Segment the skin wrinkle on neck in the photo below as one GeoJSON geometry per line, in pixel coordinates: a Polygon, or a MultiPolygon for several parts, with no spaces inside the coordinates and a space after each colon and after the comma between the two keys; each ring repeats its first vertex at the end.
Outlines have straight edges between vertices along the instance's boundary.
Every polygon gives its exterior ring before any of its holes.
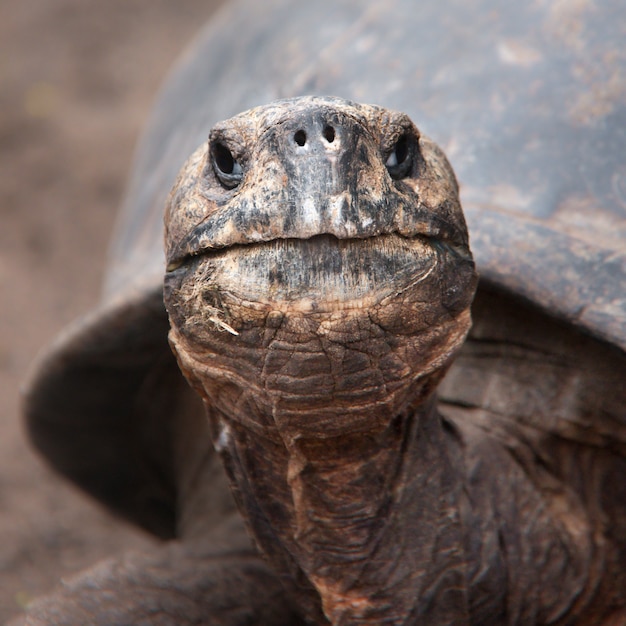
{"type": "MultiPolygon", "coordinates": [[[[277,538],[285,550],[294,555],[320,594],[325,613],[334,624],[355,623],[343,612],[348,609],[352,620],[360,613],[363,623],[378,623],[385,612],[393,624],[419,601],[419,588],[424,587],[431,595],[459,589],[466,595],[463,561],[455,551],[437,550],[436,545],[446,543],[444,527],[451,524],[456,541],[462,541],[452,503],[445,496],[446,491],[455,491],[461,482],[456,475],[442,475],[441,467],[452,473],[454,468],[439,457],[447,455],[447,445],[431,400],[405,421],[394,449],[385,439],[378,446],[388,458],[378,471],[389,480],[378,491],[362,493],[363,505],[370,512],[356,521],[362,524],[374,523],[372,532],[366,532],[361,546],[349,545],[350,551],[345,553],[345,524],[350,522],[350,515],[336,511],[336,505],[346,501],[345,483],[351,479],[341,458],[341,449],[331,451],[326,458],[309,460],[301,453],[298,471],[273,474],[272,482],[281,493],[291,495],[293,519],[281,526],[277,538]],[[418,526],[425,529],[424,540],[408,542],[423,555],[409,559],[420,566],[409,568],[414,584],[404,591],[402,602],[392,588],[405,585],[407,552],[392,547],[403,537],[414,536],[415,516],[402,514],[404,493],[409,493],[415,509],[421,509],[428,520],[418,526]],[[316,498],[316,479],[321,477],[325,489],[322,503],[316,498]],[[378,579],[382,567],[387,573],[389,590],[380,589],[378,579]],[[286,484],[278,488],[275,483],[282,474],[287,476],[286,484]],[[396,511],[395,515],[379,515],[380,507],[396,511]],[[390,550],[398,555],[397,563],[386,558],[390,550]],[[374,605],[364,598],[377,598],[374,605]]],[[[274,466],[273,447],[255,456],[267,459],[274,466]]],[[[359,509],[359,495],[351,488],[352,508],[359,509]]],[[[293,456],[286,451],[288,465],[293,462],[293,456]]],[[[373,453],[368,449],[365,454],[371,459],[373,453]]]]}
{"type": "MultiPolygon", "coordinates": [[[[288,422],[275,413],[281,408],[254,397],[264,389],[247,383],[245,377],[218,370],[199,354],[183,368],[202,378],[196,386],[210,405],[220,404],[215,392],[216,377],[235,381],[241,398],[260,415],[269,409],[271,414],[242,424],[241,418],[249,413],[237,409],[238,401],[219,420],[222,424],[213,428],[215,433],[230,431],[232,436],[223,441],[215,436],[227,465],[241,464],[232,476],[236,485],[245,474],[255,479],[244,488],[251,491],[242,507],[253,533],[265,551],[268,530],[258,530],[257,523],[267,529],[272,521],[270,558],[275,564],[277,551],[287,552],[277,560],[293,575],[294,567],[303,572],[323,596],[324,608],[335,624],[377,623],[386,607],[400,605],[397,595],[393,600],[381,599],[380,578],[393,587],[392,573],[409,571],[410,584],[405,585],[416,615],[427,607],[450,606],[450,600],[432,602],[442,585],[461,594],[452,605],[472,623],[483,624],[495,613],[530,624],[552,604],[556,613],[573,602],[571,597],[553,597],[542,610],[541,580],[512,581],[504,591],[499,582],[522,566],[533,572],[545,557],[527,552],[523,544],[535,545],[535,540],[521,537],[526,530],[547,539],[545,545],[565,546],[553,569],[569,562],[568,551],[585,550],[567,537],[567,532],[545,507],[541,507],[541,495],[512,452],[494,436],[476,433],[464,423],[453,420],[444,422],[434,413],[414,422],[429,427],[430,439],[407,437],[405,447],[398,451],[405,474],[394,482],[413,499],[406,507],[397,491],[393,494],[401,517],[387,516],[384,530],[372,535],[362,562],[374,573],[375,590],[367,590],[367,579],[360,565],[352,576],[342,571],[343,580],[339,583],[319,574],[328,563],[310,561],[316,556],[320,559],[319,544],[308,548],[297,530],[297,511],[306,507],[294,502],[292,485],[298,480],[303,502],[310,491],[304,465],[289,472],[289,447],[293,448],[294,432],[279,433],[277,429],[288,422]],[[406,552],[398,524],[406,520],[410,547],[423,547],[423,553],[412,556],[406,552]],[[380,607],[369,622],[364,597],[380,599],[380,607]],[[485,589],[490,589],[491,601],[486,615],[475,599],[483,597],[485,589]],[[498,473],[485,472],[479,461],[490,457],[500,469],[498,473]],[[438,528],[440,536],[420,539],[419,534],[425,528],[438,528]],[[283,522],[276,523],[276,501],[283,507],[283,522]],[[240,463],[253,453],[257,463],[247,468],[240,463]],[[436,575],[447,570],[454,579],[453,585],[436,575]],[[423,520],[424,513],[439,512],[439,517],[423,520]],[[475,564],[471,574],[467,572],[466,562],[475,564]],[[502,490],[505,485],[516,486],[513,492],[502,490]],[[431,481],[432,466],[440,472],[431,481]],[[237,434],[243,429],[248,433],[243,440],[237,434]],[[457,562],[455,566],[444,565],[447,559],[457,562]],[[500,481],[508,473],[512,479],[500,481]],[[498,529],[508,529],[503,537],[498,529]],[[255,511],[268,511],[259,517],[255,511]],[[390,540],[382,539],[387,530],[390,540]]],[[[179,358],[190,359],[192,351],[187,347],[179,353],[179,358]]],[[[394,414],[388,408],[382,414],[394,414]]],[[[433,376],[433,387],[439,380],[433,376]]],[[[317,422],[314,412],[309,417],[317,422]]]]}

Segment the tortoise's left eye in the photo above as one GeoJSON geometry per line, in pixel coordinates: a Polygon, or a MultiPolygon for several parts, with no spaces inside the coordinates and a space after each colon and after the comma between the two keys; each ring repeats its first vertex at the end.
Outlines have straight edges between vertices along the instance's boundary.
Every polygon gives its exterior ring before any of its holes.
{"type": "Polygon", "coordinates": [[[243,169],[240,163],[236,160],[228,147],[221,142],[217,142],[212,145],[211,150],[213,168],[217,177],[222,184],[229,189],[236,187],[240,183],[243,178],[243,169]]]}
{"type": "Polygon", "coordinates": [[[415,139],[407,133],[400,136],[386,160],[385,164],[390,175],[395,180],[399,180],[406,177],[412,170],[415,139]]]}

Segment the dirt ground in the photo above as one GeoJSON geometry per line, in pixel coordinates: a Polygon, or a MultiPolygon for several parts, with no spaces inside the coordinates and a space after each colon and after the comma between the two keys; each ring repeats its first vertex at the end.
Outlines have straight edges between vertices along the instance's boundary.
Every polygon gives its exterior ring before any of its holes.
{"type": "Polygon", "coordinates": [[[36,353],[67,323],[97,303],[108,238],[130,167],[134,144],[157,88],[175,57],[220,2],[213,0],[108,0],[100,3],[81,0],[0,0],[0,617],[0,623],[17,612],[34,597],[52,588],[59,578],[125,548],[143,546],[150,539],[113,518],[55,476],[30,449],[20,427],[19,388],[36,353]]]}

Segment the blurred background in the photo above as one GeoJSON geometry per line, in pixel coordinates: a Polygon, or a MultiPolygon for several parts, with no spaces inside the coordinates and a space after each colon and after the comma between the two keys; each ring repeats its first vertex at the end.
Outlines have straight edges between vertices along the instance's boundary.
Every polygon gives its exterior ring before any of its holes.
{"type": "Polygon", "coordinates": [[[149,538],[118,521],[53,475],[30,449],[22,431],[19,413],[19,389],[37,352],[55,336],[62,327],[97,303],[108,240],[131,166],[134,145],[161,82],[178,54],[222,1],[212,0],[110,0],[0,0],[0,622],[16,613],[34,597],[51,589],[62,577],[126,548],[147,545],[149,538]]]}

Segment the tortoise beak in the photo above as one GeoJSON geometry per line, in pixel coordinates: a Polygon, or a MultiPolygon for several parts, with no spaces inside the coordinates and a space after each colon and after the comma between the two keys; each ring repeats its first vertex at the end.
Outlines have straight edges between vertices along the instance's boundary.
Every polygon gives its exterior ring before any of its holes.
{"type": "Polygon", "coordinates": [[[306,240],[326,234],[340,240],[357,240],[389,235],[430,240],[452,246],[468,255],[468,239],[464,221],[454,219],[457,215],[445,207],[422,198],[422,173],[428,175],[429,169],[421,152],[419,133],[409,121],[403,135],[404,146],[401,164],[395,151],[389,154],[363,120],[330,106],[314,105],[274,121],[248,143],[232,139],[234,123],[225,122],[213,131],[201,166],[197,166],[195,183],[175,198],[175,204],[168,212],[167,270],[175,271],[189,258],[238,245],[249,245],[281,240],[306,240]],[[246,144],[248,152],[246,158],[231,156],[230,164],[241,168],[241,178],[233,189],[225,189],[215,146],[234,154],[242,149],[240,144],[246,144]],[[187,216],[197,216],[193,222],[187,216]]]}

